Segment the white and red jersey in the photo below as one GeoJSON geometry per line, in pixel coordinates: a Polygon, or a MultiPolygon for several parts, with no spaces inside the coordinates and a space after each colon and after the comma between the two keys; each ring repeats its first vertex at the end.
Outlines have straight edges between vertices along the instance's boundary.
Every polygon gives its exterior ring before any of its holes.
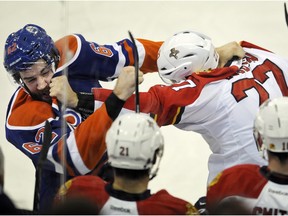
{"type": "MultiPolygon", "coordinates": [[[[92,171],[106,160],[106,148],[104,140],[107,129],[111,126],[112,120],[108,115],[106,109],[106,105],[103,105],[100,110],[94,113],[84,121],[80,113],[72,109],[63,110],[57,100],[53,100],[52,106],[46,102],[34,100],[22,87],[19,87],[12,96],[8,105],[5,125],[6,129],[6,139],[32,160],[34,166],[37,166],[39,155],[42,147],[44,128],[46,120],[50,122],[52,129],[52,141],[49,148],[46,162],[43,167],[43,180],[43,188],[41,188],[41,197],[49,197],[50,201],[59,186],[60,182],[59,174],[66,173],[68,177],[86,174],[92,171]]],[[[82,35],[77,34],[67,36],[55,42],[55,44],[60,54],[60,61],[54,76],[59,76],[66,70],[69,83],[74,90],[78,92],[91,92],[91,87],[100,87],[99,80],[110,80],[118,76],[121,69],[125,66],[134,64],[133,51],[133,46],[131,41],[127,39],[112,44],[100,45],[94,42],[86,41],[82,35]]],[[[162,43],[139,39],[136,41],[139,52],[139,61],[141,69],[146,73],[156,71],[157,67],[156,62],[158,50],[162,43]]],[[[49,201],[41,199],[41,203],[47,204],[49,201]]]]}
{"type": "Polygon", "coordinates": [[[82,197],[87,199],[97,206],[100,215],[136,215],[186,215],[197,214],[198,212],[192,204],[186,201],[171,195],[165,190],[161,190],[154,194],[151,194],[149,189],[140,194],[133,194],[118,190],[113,189],[112,184],[104,181],[100,177],[89,175],[84,176],[78,176],[66,182],[64,186],[61,187],[55,198],[55,204],[57,204],[63,200],[71,198],[80,198],[82,197]]]}
{"type": "MultiPolygon", "coordinates": [[[[212,152],[208,163],[209,173],[208,182],[210,182],[218,173],[224,169],[238,164],[249,163],[264,165],[268,163],[260,157],[253,135],[253,122],[260,105],[268,98],[274,98],[282,96],[288,96],[288,89],[287,85],[288,79],[288,60],[267,51],[247,42],[242,42],[241,44],[246,52],[245,57],[239,60],[234,60],[229,67],[218,68],[208,73],[204,72],[198,74],[194,73],[185,81],[170,86],[158,85],[151,87],[147,93],[140,93],[140,112],[149,113],[157,122],[160,126],[172,124],[183,130],[192,131],[200,133],[209,145],[212,152]]],[[[98,89],[94,89],[95,103],[95,108],[99,107],[111,91],[98,89]]],[[[127,112],[134,109],[134,96],[126,102],[123,112],[127,112]]]]}
{"type": "Polygon", "coordinates": [[[215,207],[223,201],[227,201],[229,199],[236,199],[244,203],[246,207],[250,210],[251,214],[270,215],[288,215],[288,176],[270,172],[268,167],[266,166],[261,167],[257,165],[247,164],[239,165],[229,168],[218,174],[218,175],[211,183],[208,188],[206,199],[206,206],[208,211],[212,212],[215,207]]]}

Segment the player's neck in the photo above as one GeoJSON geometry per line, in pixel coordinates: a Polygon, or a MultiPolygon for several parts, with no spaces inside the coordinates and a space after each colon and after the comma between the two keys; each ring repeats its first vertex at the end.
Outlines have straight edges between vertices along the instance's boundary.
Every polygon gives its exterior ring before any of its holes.
{"type": "Polygon", "coordinates": [[[128,193],[139,194],[145,192],[147,189],[149,180],[145,179],[140,180],[122,179],[124,178],[115,177],[113,184],[113,188],[117,190],[120,190],[128,193]]]}
{"type": "Polygon", "coordinates": [[[274,160],[270,160],[272,161],[269,161],[269,165],[268,166],[269,170],[275,173],[280,173],[278,174],[287,175],[288,177],[288,164],[284,164],[286,165],[281,164],[278,162],[274,160]]]}

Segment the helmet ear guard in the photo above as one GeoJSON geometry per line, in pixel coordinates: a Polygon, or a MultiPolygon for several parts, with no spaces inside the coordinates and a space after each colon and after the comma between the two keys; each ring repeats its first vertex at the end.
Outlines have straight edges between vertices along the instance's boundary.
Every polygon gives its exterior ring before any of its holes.
{"type": "Polygon", "coordinates": [[[162,135],[160,129],[156,123],[150,116],[143,114],[135,113],[131,114],[129,113],[118,117],[112,124],[107,132],[106,137],[106,141],[108,157],[108,161],[112,167],[131,170],[145,170],[149,169],[151,178],[153,178],[157,173],[159,164],[163,154],[164,144],[164,140],[162,135]]]}
{"type": "Polygon", "coordinates": [[[254,135],[257,146],[259,150],[264,150],[266,149],[272,152],[279,153],[288,153],[288,112],[287,114],[288,106],[288,97],[283,97],[279,98],[276,98],[272,100],[269,99],[263,103],[260,107],[255,119],[254,124],[254,135]]]}
{"type": "Polygon", "coordinates": [[[204,34],[193,31],[183,31],[173,35],[173,36],[169,38],[163,43],[158,52],[157,64],[159,75],[165,83],[171,84],[172,83],[179,82],[183,80],[194,72],[210,70],[215,68],[218,66],[219,56],[214,47],[210,38],[204,34]]]}

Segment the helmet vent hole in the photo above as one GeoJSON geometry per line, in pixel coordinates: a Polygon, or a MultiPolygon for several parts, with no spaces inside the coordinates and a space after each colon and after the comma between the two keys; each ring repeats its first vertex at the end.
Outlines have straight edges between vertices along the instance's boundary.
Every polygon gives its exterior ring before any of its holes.
{"type": "Polygon", "coordinates": [[[191,57],[195,55],[193,54],[187,54],[189,55],[185,55],[183,58],[191,57]]]}

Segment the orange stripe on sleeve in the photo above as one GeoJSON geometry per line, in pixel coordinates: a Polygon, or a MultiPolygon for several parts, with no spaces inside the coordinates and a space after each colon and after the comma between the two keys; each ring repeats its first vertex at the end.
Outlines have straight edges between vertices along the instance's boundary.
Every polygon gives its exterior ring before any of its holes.
{"type": "Polygon", "coordinates": [[[157,42],[144,39],[137,39],[138,41],[142,43],[145,49],[145,56],[143,64],[141,68],[140,68],[143,73],[154,72],[158,71],[157,65],[158,51],[163,42],[157,42]]]}
{"type": "Polygon", "coordinates": [[[126,41],[125,40],[123,44],[126,51],[127,51],[130,62],[130,65],[133,65],[134,63],[134,57],[132,48],[130,47],[126,41]]]}
{"type": "Polygon", "coordinates": [[[68,57],[67,59],[67,53],[68,49],[71,53],[72,51],[72,56],[74,56],[78,48],[77,38],[76,37],[72,35],[68,35],[60,39],[55,42],[55,46],[56,46],[59,52],[61,57],[59,62],[58,67],[60,67],[68,61],[69,61],[71,57],[70,58],[68,57]]]}

